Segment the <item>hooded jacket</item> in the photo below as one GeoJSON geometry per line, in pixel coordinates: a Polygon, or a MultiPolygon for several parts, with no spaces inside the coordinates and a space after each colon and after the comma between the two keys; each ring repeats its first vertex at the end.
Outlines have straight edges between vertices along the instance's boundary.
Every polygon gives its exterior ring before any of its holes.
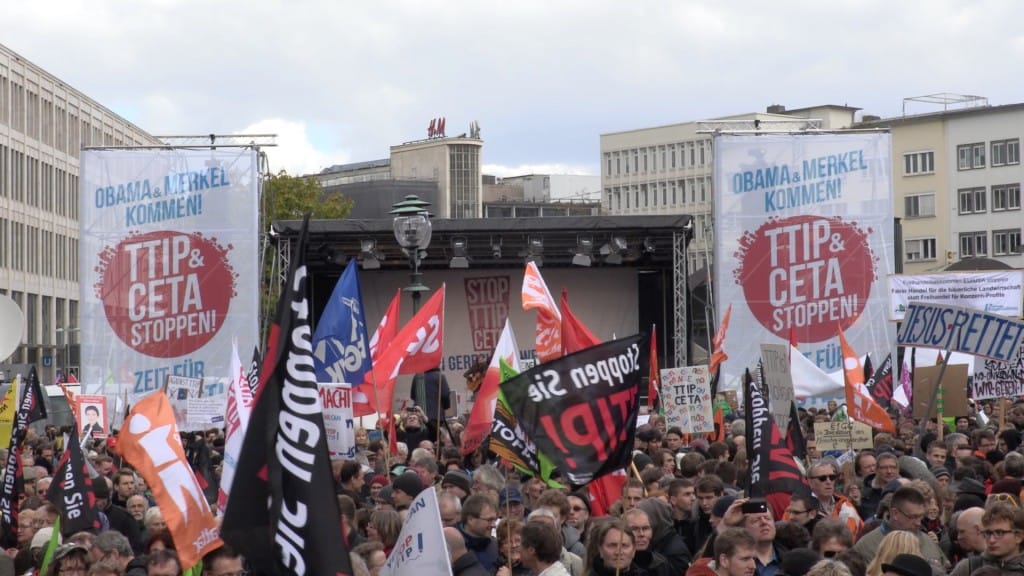
{"type": "Polygon", "coordinates": [[[665,557],[675,574],[684,574],[692,561],[692,555],[682,537],[675,531],[671,505],[659,499],[649,498],[638,503],[637,507],[646,513],[650,521],[653,532],[649,549],[665,557]]]}
{"type": "Polygon", "coordinates": [[[991,566],[997,568],[1003,576],[1024,576],[1024,554],[1014,555],[1002,560],[996,559],[986,552],[978,556],[965,558],[959,562],[950,574],[950,576],[968,576],[975,570],[984,566],[991,566]]]}

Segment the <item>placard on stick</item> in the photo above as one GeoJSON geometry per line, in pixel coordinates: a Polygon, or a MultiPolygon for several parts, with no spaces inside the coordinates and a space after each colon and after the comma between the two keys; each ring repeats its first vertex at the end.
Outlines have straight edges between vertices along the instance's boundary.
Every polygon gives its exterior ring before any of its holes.
{"type": "Polygon", "coordinates": [[[710,390],[710,373],[707,365],[681,367],[661,370],[661,386],[667,426],[678,426],[685,433],[695,433],[714,432],[712,401],[710,390]]]}
{"type": "Polygon", "coordinates": [[[763,372],[768,391],[770,411],[779,430],[784,431],[788,429],[791,407],[794,397],[794,389],[789,357],[790,349],[789,345],[773,344],[761,344],[761,355],[763,372]]]}
{"type": "Polygon", "coordinates": [[[873,447],[872,430],[868,425],[856,421],[846,420],[842,421],[814,422],[814,429],[816,446],[819,451],[829,451],[853,449],[854,450],[869,449],[873,447]]]}
{"type": "MultiPolygon", "coordinates": [[[[942,382],[943,408],[943,416],[964,416],[968,415],[967,396],[968,366],[964,364],[952,364],[947,366],[942,382]]],[[[933,418],[937,416],[937,410],[934,405],[929,415],[925,414],[942,366],[917,366],[914,371],[913,378],[913,418],[933,418]]]]}

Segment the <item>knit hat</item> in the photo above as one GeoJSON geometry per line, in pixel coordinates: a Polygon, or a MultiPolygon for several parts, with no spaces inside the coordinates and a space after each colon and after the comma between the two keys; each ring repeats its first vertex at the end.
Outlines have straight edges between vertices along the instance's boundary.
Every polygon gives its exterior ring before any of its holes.
{"type": "Polygon", "coordinates": [[[935,477],[937,479],[944,476],[951,479],[951,475],[948,469],[944,466],[933,466],[930,470],[935,477]]]}
{"type": "Polygon", "coordinates": [[[472,479],[464,472],[456,470],[452,470],[445,474],[441,482],[442,488],[446,488],[449,486],[454,486],[462,490],[467,494],[471,493],[472,479]]]}
{"type": "Polygon", "coordinates": [[[385,485],[379,492],[377,496],[378,500],[385,504],[394,506],[393,493],[393,488],[389,485],[385,485]]]}
{"type": "Polygon", "coordinates": [[[958,481],[952,482],[949,487],[950,490],[958,494],[972,494],[979,495],[982,499],[986,496],[984,483],[976,479],[968,477],[958,481]]]}
{"type": "Polygon", "coordinates": [[[711,511],[711,516],[722,518],[728,509],[736,499],[736,496],[724,495],[715,502],[711,511]]]}
{"type": "Polygon", "coordinates": [[[648,466],[653,464],[653,460],[645,453],[641,451],[634,451],[633,456],[633,462],[636,466],[637,470],[642,471],[648,466]]]}
{"type": "Polygon", "coordinates": [[[387,477],[383,475],[375,475],[370,482],[370,487],[377,485],[381,486],[385,486],[389,483],[387,477]]]}
{"type": "Polygon", "coordinates": [[[418,475],[414,472],[405,472],[394,480],[392,484],[394,490],[402,492],[412,497],[416,497],[423,489],[422,483],[418,475]]]}

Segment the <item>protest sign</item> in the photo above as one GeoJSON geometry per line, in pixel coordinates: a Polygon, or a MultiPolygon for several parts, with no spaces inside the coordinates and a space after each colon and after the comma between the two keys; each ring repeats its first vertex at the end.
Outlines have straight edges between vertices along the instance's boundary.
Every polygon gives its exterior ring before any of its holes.
{"type": "Polygon", "coordinates": [[[946,350],[987,357],[998,361],[1010,361],[1017,356],[1024,336],[1024,322],[996,314],[952,306],[920,303],[910,303],[907,308],[905,317],[898,334],[898,344],[904,346],[916,346],[946,350]]]}
{"type": "Polygon", "coordinates": [[[856,450],[873,448],[872,430],[868,425],[851,420],[819,422],[814,423],[814,433],[818,452],[827,451],[847,450],[851,449],[856,450]]]}
{"type": "Polygon", "coordinates": [[[699,365],[660,370],[661,377],[662,399],[665,411],[666,424],[670,427],[677,426],[685,433],[695,433],[714,432],[713,409],[710,387],[710,374],[708,365],[699,365]]]}
{"type": "MultiPolygon", "coordinates": [[[[968,415],[967,400],[967,383],[968,377],[966,364],[951,364],[947,366],[942,379],[943,401],[943,415],[948,416],[964,416],[968,415]]],[[[941,366],[922,366],[918,365],[915,369],[913,375],[913,418],[935,418],[938,410],[933,406],[930,414],[926,415],[927,408],[937,381],[941,366]]]]}
{"type": "Polygon", "coordinates": [[[1024,395],[1024,347],[1022,347],[1011,362],[1002,362],[981,357],[974,357],[974,373],[969,385],[968,396],[976,400],[992,398],[1011,398],[1024,395]]]}
{"type": "Polygon", "coordinates": [[[76,396],[77,412],[77,421],[79,428],[79,437],[105,438],[108,434],[107,425],[107,397],[103,395],[86,395],[80,394],[76,396]]]}
{"type": "Polygon", "coordinates": [[[354,433],[354,422],[351,385],[334,383],[319,383],[319,393],[323,409],[323,417],[329,455],[332,460],[351,459],[355,457],[356,451],[354,433]]]}
{"type": "Polygon", "coordinates": [[[440,516],[436,489],[429,487],[419,494],[409,507],[408,514],[397,540],[381,572],[381,576],[398,576],[451,575],[452,571],[440,516]]]}
{"type": "Polygon", "coordinates": [[[790,361],[790,346],[779,344],[761,344],[761,356],[763,372],[769,398],[770,411],[780,431],[784,431],[788,429],[791,407],[794,397],[794,389],[790,361]]]}
{"type": "Polygon", "coordinates": [[[1022,287],[1024,280],[1024,270],[998,270],[998,271],[952,272],[912,275],[889,275],[888,280],[890,299],[890,320],[902,321],[909,304],[919,302],[942,305],[958,306],[1011,317],[1021,317],[1022,287]]]}
{"type": "Polygon", "coordinates": [[[185,403],[186,425],[186,430],[203,430],[212,427],[220,427],[224,426],[225,406],[226,398],[214,396],[205,396],[201,397],[188,397],[185,403]]]}

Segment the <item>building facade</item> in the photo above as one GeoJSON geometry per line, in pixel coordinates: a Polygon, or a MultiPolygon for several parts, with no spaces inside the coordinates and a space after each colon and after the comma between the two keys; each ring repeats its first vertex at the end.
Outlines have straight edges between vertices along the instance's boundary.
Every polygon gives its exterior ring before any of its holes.
{"type": "Polygon", "coordinates": [[[52,377],[58,369],[76,365],[79,288],[79,159],[82,146],[131,146],[163,143],[4,46],[0,44],[0,293],[10,296],[23,311],[22,343],[10,358],[0,358],[0,363],[29,363],[42,367],[41,378],[52,377]]]}

